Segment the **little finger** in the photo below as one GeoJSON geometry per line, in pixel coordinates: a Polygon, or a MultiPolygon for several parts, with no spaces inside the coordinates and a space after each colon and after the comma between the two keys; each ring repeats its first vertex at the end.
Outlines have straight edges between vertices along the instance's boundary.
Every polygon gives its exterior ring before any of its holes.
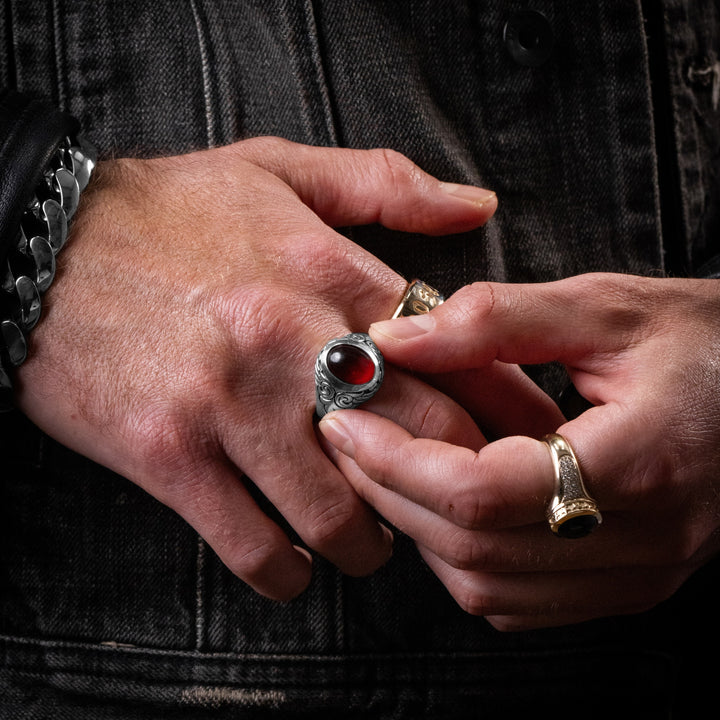
{"type": "Polygon", "coordinates": [[[185,478],[174,476],[171,481],[156,482],[157,478],[146,478],[138,483],[185,519],[213,549],[224,564],[236,575],[259,593],[274,600],[287,601],[300,594],[309,584],[311,576],[311,560],[307,552],[293,545],[285,533],[257,505],[244,486],[235,469],[228,464],[214,462],[206,468],[187,473],[185,478]]]}
{"type": "Polygon", "coordinates": [[[308,410],[305,421],[288,419],[287,432],[277,431],[269,435],[256,425],[257,434],[252,433],[246,422],[243,426],[243,438],[226,444],[231,459],[240,467],[293,528],[307,545],[349,575],[360,576],[371,573],[387,561],[392,551],[392,533],[380,524],[372,510],[358,496],[318,445],[311,414],[308,410]],[[243,455],[242,449],[249,445],[257,448],[252,457],[243,455]]]}
{"type": "Polygon", "coordinates": [[[544,573],[486,573],[460,570],[449,565],[425,548],[419,547],[423,558],[463,610],[471,614],[492,618],[499,629],[523,629],[562,625],[614,615],[637,613],[649,609],[673,594],[686,576],[673,569],[660,574],[656,568],[612,568],[592,570],[544,573]]]}

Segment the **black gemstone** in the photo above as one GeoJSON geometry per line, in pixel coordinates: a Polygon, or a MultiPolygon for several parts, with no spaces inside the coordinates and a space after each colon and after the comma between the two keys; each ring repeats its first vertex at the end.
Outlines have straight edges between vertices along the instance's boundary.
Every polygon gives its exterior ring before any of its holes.
{"type": "Polygon", "coordinates": [[[598,524],[597,518],[593,515],[581,515],[570,518],[561,524],[557,529],[557,533],[560,537],[574,539],[584,537],[591,533],[598,524]]]}

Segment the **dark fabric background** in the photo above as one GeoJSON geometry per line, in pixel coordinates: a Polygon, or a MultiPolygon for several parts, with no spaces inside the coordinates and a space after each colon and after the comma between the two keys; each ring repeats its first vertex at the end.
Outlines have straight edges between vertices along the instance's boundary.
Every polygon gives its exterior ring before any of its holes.
{"type": "MultiPolygon", "coordinates": [[[[115,0],[6,0],[0,9],[0,83],[47,98],[77,116],[103,156],[177,153],[269,133],[309,144],[396,148],[444,180],[482,184],[497,191],[501,209],[487,228],[461,236],[429,239],[368,227],[346,231],[407,277],[419,276],[448,293],[473,280],[540,281],[596,270],[653,274],[690,274],[719,251],[716,229],[718,117],[713,70],[718,59],[718,12],[715,2],[651,2],[645,17],[638,2],[534,1],[553,27],[554,51],[541,67],[518,66],[504,47],[503,25],[525,2],[434,0],[327,2],[304,0],[115,0]]],[[[717,570],[711,566],[692,580],[673,600],[644,615],[603,620],[576,627],[507,635],[461,612],[402,537],[391,562],[371,579],[348,579],[318,559],[312,587],[300,598],[282,606],[258,597],[225,570],[207,547],[182,521],[131,484],[55,444],[18,415],[0,417],[0,718],[422,718],[506,717],[522,710],[574,711],[578,703],[583,716],[655,717],[689,717],[713,692],[700,647],[718,642],[717,570]]],[[[562,375],[551,367],[534,373],[552,393],[562,388],[562,375]]]]}

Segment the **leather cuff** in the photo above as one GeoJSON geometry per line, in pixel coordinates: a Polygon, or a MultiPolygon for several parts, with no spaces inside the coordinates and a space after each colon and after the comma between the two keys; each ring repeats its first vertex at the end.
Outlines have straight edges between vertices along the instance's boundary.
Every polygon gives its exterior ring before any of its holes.
{"type": "Polygon", "coordinates": [[[50,166],[52,158],[64,138],[73,136],[79,131],[79,124],[73,117],[58,110],[48,102],[27,96],[13,90],[0,90],[0,188],[0,260],[4,261],[10,249],[19,237],[21,218],[46,170],[50,166]]]}

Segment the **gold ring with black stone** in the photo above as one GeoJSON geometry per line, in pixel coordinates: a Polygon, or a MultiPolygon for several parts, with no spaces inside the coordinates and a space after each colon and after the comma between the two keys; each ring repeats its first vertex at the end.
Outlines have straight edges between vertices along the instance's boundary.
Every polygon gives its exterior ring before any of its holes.
{"type": "Polygon", "coordinates": [[[554,495],[546,511],[547,521],[553,533],[562,538],[579,538],[587,536],[603,521],[596,503],[586,490],[578,461],[572,448],[567,440],[561,435],[554,433],[544,437],[543,441],[549,448],[553,464],[555,479],[554,495]]]}

